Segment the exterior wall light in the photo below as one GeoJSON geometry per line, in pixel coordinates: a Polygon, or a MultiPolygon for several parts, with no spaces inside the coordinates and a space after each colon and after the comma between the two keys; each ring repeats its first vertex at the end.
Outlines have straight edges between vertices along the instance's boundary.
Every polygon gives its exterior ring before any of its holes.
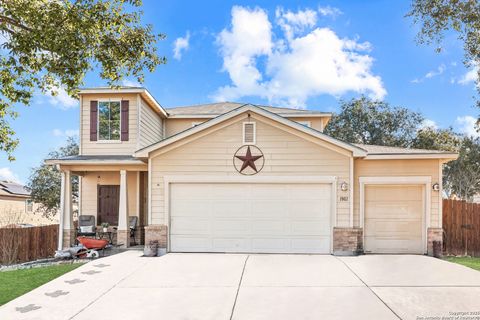
{"type": "Polygon", "coordinates": [[[440,190],[440,186],[439,183],[435,183],[432,185],[432,189],[435,191],[439,191],[440,190]]]}
{"type": "Polygon", "coordinates": [[[345,181],[341,183],[340,187],[341,191],[348,191],[348,185],[345,181]]]}

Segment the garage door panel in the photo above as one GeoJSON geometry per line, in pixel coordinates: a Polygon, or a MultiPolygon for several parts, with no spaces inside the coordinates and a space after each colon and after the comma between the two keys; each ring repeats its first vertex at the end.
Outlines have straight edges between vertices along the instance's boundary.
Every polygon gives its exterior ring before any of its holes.
{"type": "Polygon", "coordinates": [[[423,197],[424,189],[422,185],[412,186],[386,185],[373,185],[366,187],[365,202],[365,219],[364,223],[365,241],[365,251],[377,253],[423,253],[423,227],[424,205],[423,197]]]}
{"type": "Polygon", "coordinates": [[[170,243],[172,251],[197,252],[230,252],[329,253],[331,237],[331,184],[221,184],[174,184],[170,186],[171,190],[170,205],[170,243]],[[198,194],[197,190],[204,195],[200,200],[196,197],[190,200],[186,194],[198,194]],[[202,203],[202,210],[197,210],[199,201],[202,203]],[[188,241],[196,242],[189,246],[188,241]]]}
{"type": "MultiPolygon", "coordinates": [[[[245,213],[249,211],[249,205],[247,202],[239,200],[227,201],[216,201],[210,200],[211,214],[212,218],[241,218],[245,217],[245,213]]],[[[203,215],[208,215],[207,213],[203,215]]]]}
{"type": "Polygon", "coordinates": [[[193,219],[190,217],[176,217],[171,219],[171,227],[172,231],[175,230],[172,234],[199,234],[206,235],[211,233],[211,224],[210,220],[200,219],[193,219]]]}

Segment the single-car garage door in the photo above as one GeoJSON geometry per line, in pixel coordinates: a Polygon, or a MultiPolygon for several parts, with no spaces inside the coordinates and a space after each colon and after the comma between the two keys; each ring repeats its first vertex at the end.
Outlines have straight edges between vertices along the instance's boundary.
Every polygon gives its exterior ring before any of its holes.
{"type": "Polygon", "coordinates": [[[423,244],[423,219],[425,207],[424,200],[424,187],[415,185],[367,185],[365,188],[365,226],[364,230],[365,234],[365,252],[380,253],[424,253],[423,244]]]}
{"type": "Polygon", "coordinates": [[[274,253],[329,253],[331,232],[331,184],[252,184],[230,183],[197,184],[173,183],[170,187],[170,250],[174,252],[251,252],[274,253]]]}

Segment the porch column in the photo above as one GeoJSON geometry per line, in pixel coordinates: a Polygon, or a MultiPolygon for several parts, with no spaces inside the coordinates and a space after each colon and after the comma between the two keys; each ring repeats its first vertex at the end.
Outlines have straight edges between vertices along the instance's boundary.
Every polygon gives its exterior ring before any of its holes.
{"type": "Polygon", "coordinates": [[[72,245],[75,232],[74,231],[73,222],[72,195],[72,191],[71,172],[68,170],[62,170],[61,173],[60,206],[59,221],[58,250],[68,247],[72,245]]]}
{"type": "Polygon", "coordinates": [[[120,184],[119,207],[119,215],[117,235],[117,243],[121,243],[124,247],[128,247],[130,242],[128,220],[128,193],[127,174],[127,170],[120,170],[120,184]]]}

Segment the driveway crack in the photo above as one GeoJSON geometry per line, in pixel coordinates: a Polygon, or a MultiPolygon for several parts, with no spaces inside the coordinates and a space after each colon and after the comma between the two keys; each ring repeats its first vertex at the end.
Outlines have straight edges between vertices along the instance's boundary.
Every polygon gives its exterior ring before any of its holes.
{"type": "Polygon", "coordinates": [[[334,256],[335,258],[345,265],[347,269],[351,271],[369,290],[388,308],[398,319],[402,320],[402,318],[385,302],[378,296],[375,292],[358,274],[354,272],[354,270],[349,267],[342,259],[340,259],[336,256],[334,256]]]}
{"type": "Polygon", "coordinates": [[[234,302],[232,308],[230,318],[230,320],[232,320],[238,297],[244,274],[246,267],[247,262],[250,256],[251,255],[247,255],[246,259],[245,259],[241,275],[238,285],[234,302]]]}

